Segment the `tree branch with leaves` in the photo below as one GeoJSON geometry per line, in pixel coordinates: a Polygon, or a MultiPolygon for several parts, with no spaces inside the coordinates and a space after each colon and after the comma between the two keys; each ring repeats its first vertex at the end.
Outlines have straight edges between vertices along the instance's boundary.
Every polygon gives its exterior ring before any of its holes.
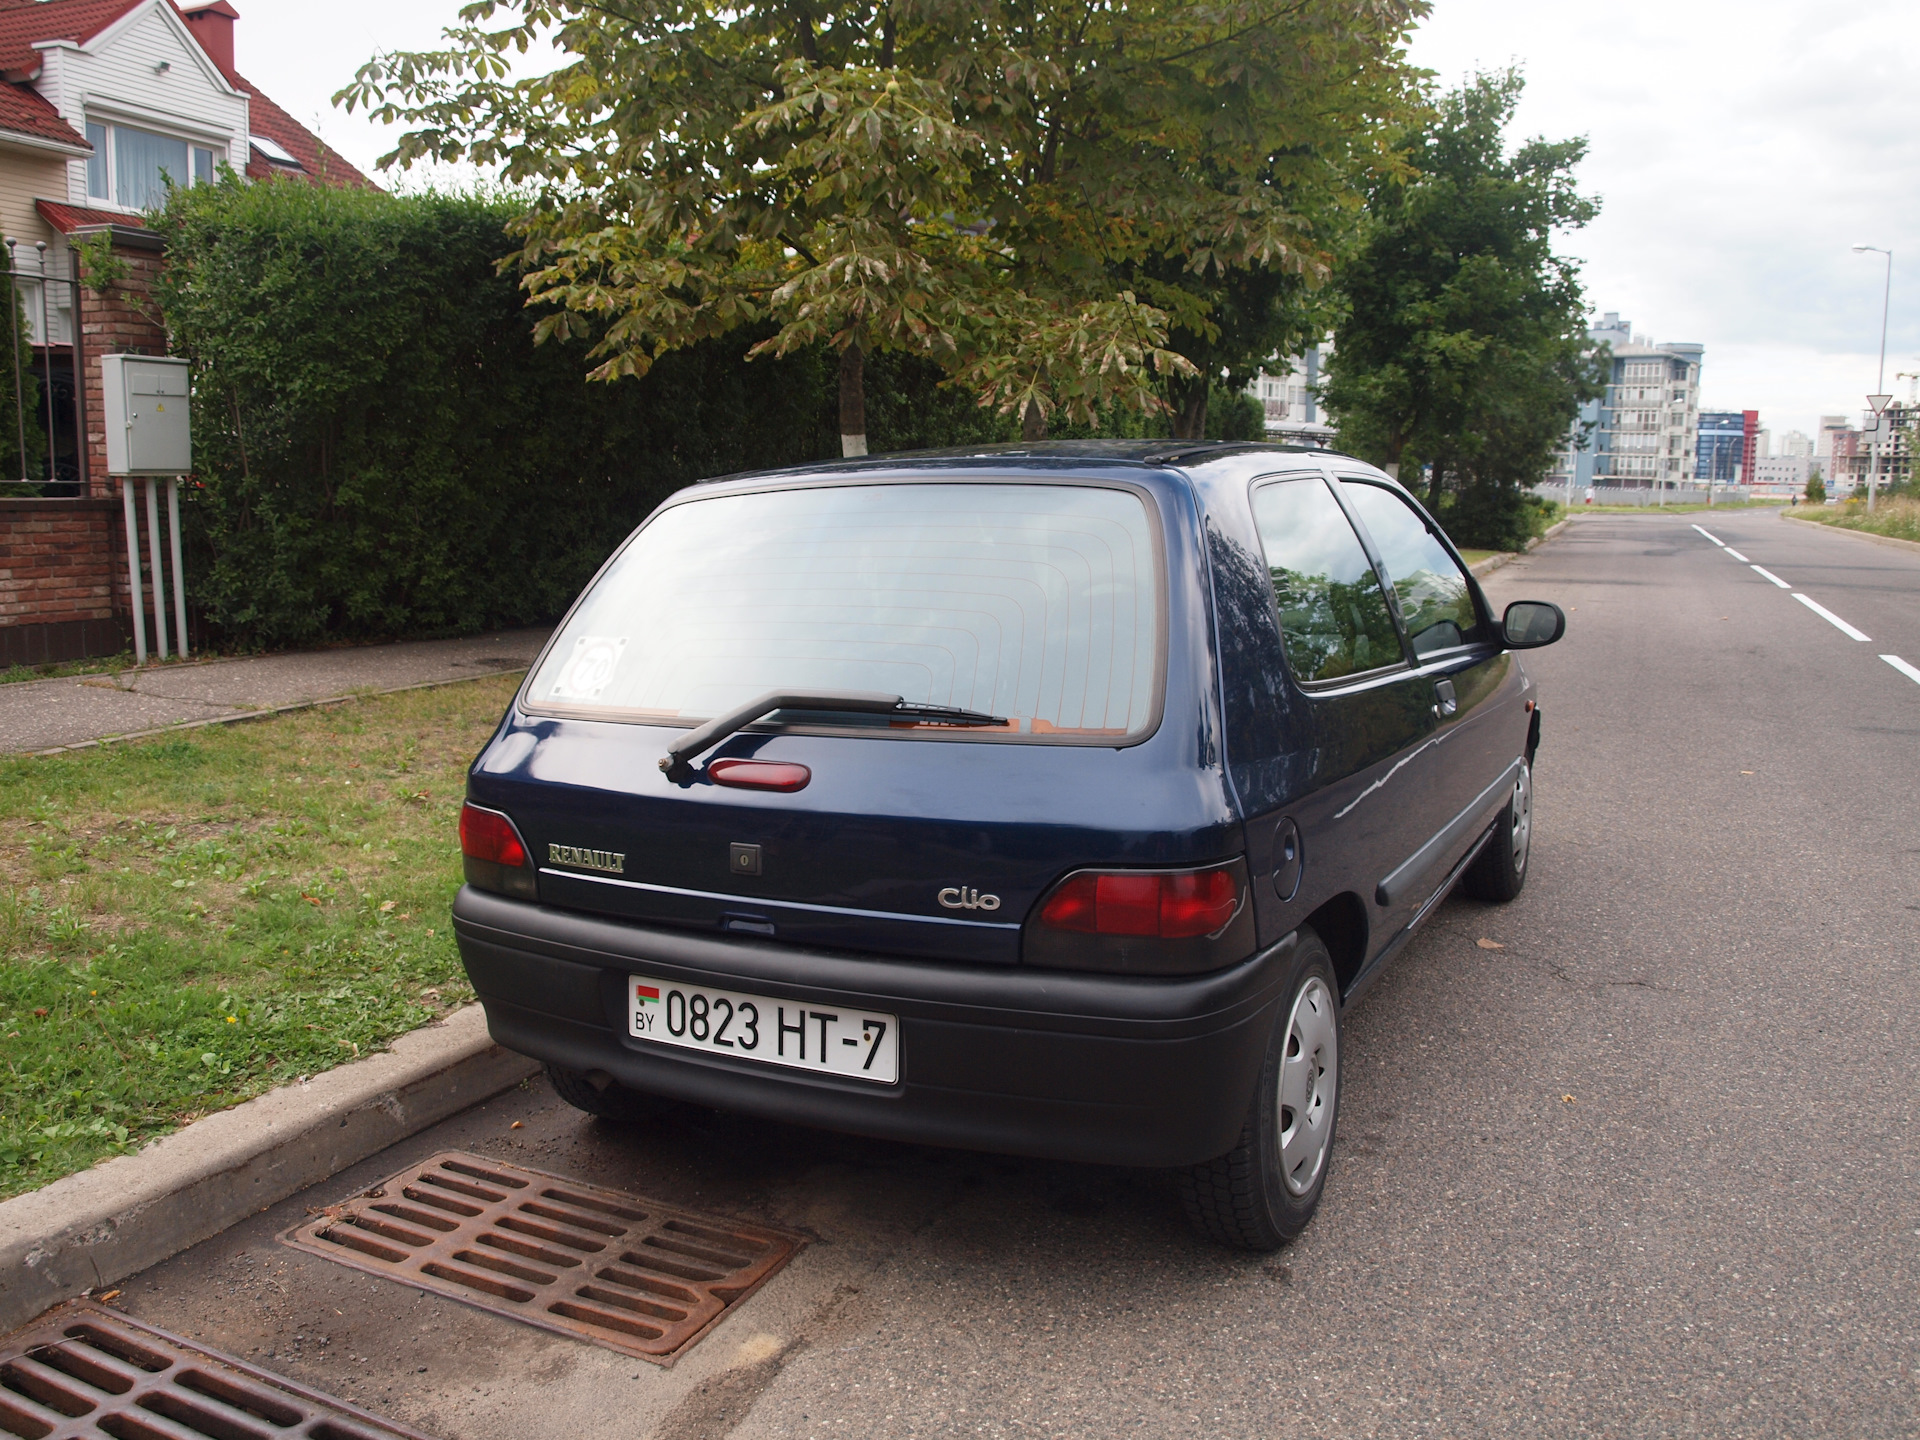
{"type": "Polygon", "coordinates": [[[1363,180],[1390,157],[1381,128],[1412,93],[1399,45],[1426,0],[1226,0],[1222,3],[953,0],[761,0],[723,7],[699,0],[487,0],[467,6],[440,51],[379,55],[337,99],[409,128],[384,165],[457,160],[493,167],[528,196],[514,256],[544,337],[590,337],[597,379],[641,374],[664,352],[743,327],[773,325],[757,354],[825,344],[842,355],[844,449],[865,451],[857,421],[863,356],[888,349],[932,359],[983,405],[1034,424],[1057,413],[1087,424],[1102,406],[1169,412],[1169,387],[1201,373],[1172,335],[1218,333],[1216,286],[1233,274],[1325,275],[1333,219],[1352,210],[1363,180]],[[511,58],[550,43],[560,62],[544,75],[513,79],[511,58]]]}

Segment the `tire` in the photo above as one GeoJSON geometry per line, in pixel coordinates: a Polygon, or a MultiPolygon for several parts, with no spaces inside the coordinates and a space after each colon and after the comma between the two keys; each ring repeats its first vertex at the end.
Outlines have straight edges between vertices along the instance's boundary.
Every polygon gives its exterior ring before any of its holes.
{"type": "Polygon", "coordinates": [[[1327,947],[1310,928],[1302,928],[1290,979],[1268,1042],[1267,1053],[1238,1144],[1227,1154],[1179,1172],[1178,1187],[1188,1218],[1202,1234],[1225,1247],[1271,1253],[1295,1238],[1312,1219],[1323,1191],[1332,1156],[1338,1107],[1340,1014],[1338,982],[1327,947]]]}
{"type": "Polygon", "coordinates": [[[1491,903],[1507,903],[1519,896],[1527,878],[1532,824],[1531,805],[1532,788],[1530,763],[1522,760],[1520,773],[1507,803],[1496,822],[1494,833],[1462,878],[1462,889],[1472,898],[1491,903]]]}
{"type": "Polygon", "coordinates": [[[549,1064],[546,1068],[547,1077],[556,1094],[574,1108],[603,1119],[621,1123],[636,1123],[648,1117],[655,1103],[650,1098],[611,1081],[603,1088],[597,1086],[583,1073],[549,1064]]]}

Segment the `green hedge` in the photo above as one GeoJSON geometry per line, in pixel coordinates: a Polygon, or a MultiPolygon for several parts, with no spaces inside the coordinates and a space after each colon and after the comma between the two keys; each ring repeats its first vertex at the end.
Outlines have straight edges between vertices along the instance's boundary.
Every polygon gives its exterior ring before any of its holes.
{"type": "MultiPolygon", "coordinates": [[[[753,336],[735,336],[663,358],[644,380],[588,385],[584,344],[535,346],[515,277],[496,270],[512,208],[507,202],[434,195],[404,197],[293,184],[232,181],[175,192],[162,219],[170,263],[157,294],[177,352],[193,360],[196,482],[186,494],[192,601],[221,645],[255,647],[477,630],[553,620],[615,544],[664,496],[698,478],[837,455],[837,370],[823,352],[745,362],[753,336]]],[[[905,449],[1002,437],[1008,427],[937,383],[938,372],[919,362],[878,355],[868,363],[868,421],[874,449],[905,449]]]]}

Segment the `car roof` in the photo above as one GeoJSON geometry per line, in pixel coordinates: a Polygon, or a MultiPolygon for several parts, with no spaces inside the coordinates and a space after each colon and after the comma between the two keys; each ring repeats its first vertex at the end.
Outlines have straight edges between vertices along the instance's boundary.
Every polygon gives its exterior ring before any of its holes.
{"type": "Polygon", "coordinates": [[[1094,463],[1183,470],[1233,458],[1264,454],[1301,455],[1333,459],[1353,459],[1340,453],[1314,447],[1256,442],[1202,441],[1163,439],[1073,440],[997,444],[883,453],[711,477],[694,483],[705,485],[738,480],[831,473],[856,474],[919,468],[950,468],[955,461],[1024,462],[1040,470],[1094,463]]]}

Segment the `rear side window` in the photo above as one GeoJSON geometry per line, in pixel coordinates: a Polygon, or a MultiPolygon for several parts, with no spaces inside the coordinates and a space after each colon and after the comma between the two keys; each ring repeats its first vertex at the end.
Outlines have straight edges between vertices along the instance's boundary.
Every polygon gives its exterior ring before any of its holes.
{"type": "Polygon", "coordinates": [[[1022,736],[1126,737],[1150,730],[1159,699],[1162,596],[1157,538],[1142,497],[1130,490],[1070,485],[928,483],[802,488],[692,500],[666,509],[634,537],[576,608],[526,692],[530,706],[609,719],[702,721],[774,689],[878,692],[1010,718],[1022,736]]]}
{"type": "Polygon", "coordinates": [[[1422,656],[1466,643],[1479,621],[1465,576],[1446,549],[1401,497],[1381,486],[1361,481],[1342,481],[1344,489],[1381,556],[1415,652],[1422,656]]]}
{"type": "Polygon", "coordinates": [[[1254,514],[1272,580],[1288,662],[1298,680],[1307,682],[1330,680],[1399,663],[1404,657],[1383,590],[1352,526],[1325,482],[1316,477],[1264,486],[1254,494],[1254,514]]]}

